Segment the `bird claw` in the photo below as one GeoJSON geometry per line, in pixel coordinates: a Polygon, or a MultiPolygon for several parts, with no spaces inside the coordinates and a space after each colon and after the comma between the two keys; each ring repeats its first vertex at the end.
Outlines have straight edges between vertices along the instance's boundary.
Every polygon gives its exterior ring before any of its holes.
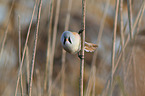
{"type": "Polygon", "coordinates": [[[85,30],[82,29],[77,33],[80,34],[85,30]]]}
{"type": "Polygon", "coordinates": [[[79,53],[78,51],[78,56],[80,59],[84,59],[84,56],[79,54],[79,53]]]}

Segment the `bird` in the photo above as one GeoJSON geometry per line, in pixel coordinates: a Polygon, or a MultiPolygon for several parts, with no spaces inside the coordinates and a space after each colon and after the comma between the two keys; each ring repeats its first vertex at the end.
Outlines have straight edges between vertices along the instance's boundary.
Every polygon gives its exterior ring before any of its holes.
{"type": "MultiPolygon", "coordinates": [[[[75,54],[79,53],[79,52],[81,49],[81,40],[80,33],[84,32],[82,31],[84,30],[81,30],[78,32],[64,31],[61,36],[61,43],[65,51],[66,51],[71,54],[75,54]]],[[[98,46],[98,45],[91,43],[85,42],[84,50],[87,52],[94,52],[98,46]]]]}

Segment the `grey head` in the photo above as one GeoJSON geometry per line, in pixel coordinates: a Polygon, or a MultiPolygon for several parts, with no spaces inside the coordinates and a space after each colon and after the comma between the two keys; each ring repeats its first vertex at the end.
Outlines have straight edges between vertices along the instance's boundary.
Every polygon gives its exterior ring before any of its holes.
{"type": "Polygon", "coordinates": [[[73,44],[72,38],[74,38],[72,34],[72,32],[68,31],[64,31],[61,37],[61,41],[64,46],[67,40],[69,40],[67,41],[71,44],[73,44]],[[71,38],[70,39],[70,37],[71,37],[71,38]]]}

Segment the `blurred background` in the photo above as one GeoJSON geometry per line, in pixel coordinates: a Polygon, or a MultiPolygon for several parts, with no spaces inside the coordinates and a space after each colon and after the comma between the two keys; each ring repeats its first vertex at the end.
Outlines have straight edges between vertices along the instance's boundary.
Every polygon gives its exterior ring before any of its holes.
{"type": "MultiPolygon", "coordinates": [[[[38,38],[35,62],[33,78],[32,83],[33,83],[32,90],[32,96],[48,96],[51,87],[51,96],[78,96],[79,94],[80,60],[77,55],[66,53],[65,64],[62,63],[62,59],[65,55],[60,42],[60,39],[62,32],[68,30],[77,32],[81,29],[82,15],[82,0],[42,0],[42,7],[40,15],[40,23],[38,28],[37,26],[37,17],[39,6],[39,0],[0,0],[0,96],[28,96],[29,82],[31,68],[35,37],[36,29],[37,27],[39,33],[38,38]],[[27,46],[26,51],[24,55],[24,62],[23,62],[21,79],[18,88],[16,87],[20,66],[27,35],[29,28],[31,28],[27,46]],[[34,16],[32,16],[34,9],[34,16]],[[19,90],[15,93],[16,89],[19,90]],[[51,46],[55,45],[54,48],[51,46]],[[29,23],[33,20],[31,24],[29,23]]],[[[145,60],[145,29],[144,0],[87,0],[86,5],[86,41],[98,44],[99,47],[97,49],[94,53],[85,53],[84,81],[84,96],[108,96],[110,93],[113,96],[145,96],[145,60]],[[116,31],[115,50],[112,50],[112,37],[116,31]],[[112,52],[115,52],[114,67],[112,67],[112,52]],[[115,17],[117,13],[117,22],[115,25],[115,17]],[[114,9],[118,7],[118,11],[116,14],[116,9],[114,9]],[[113,82],[111,87],[110,81],[113,82]],[[112,73],[113,75],[113,79],[111,79],[112,73]],[[117,4],[116,2],[120,2],[117,4]],[[115,32],[115,28],[117,28],[115,32]],[[130,35],[132,32],[132,36],[130,35]]]]}

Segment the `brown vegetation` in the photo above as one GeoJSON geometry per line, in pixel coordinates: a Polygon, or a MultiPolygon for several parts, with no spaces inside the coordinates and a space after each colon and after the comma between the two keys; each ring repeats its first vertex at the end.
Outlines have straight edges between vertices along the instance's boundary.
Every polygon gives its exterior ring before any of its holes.
{"type": "MultiPolygon", "coordinates": [[[[131,0],[131,4],[132,11],[128,12],[129,3],[126,1],[130,1],[130,0],[120,0],[118,7],[119,9],[117,19],[118,21],[115,25],[115,5],[117,5],[115,0],[94,0],[87,0],[86,5],[86,40],[93,43],[97,43],[99,46],[95,53],[85,53],[84,81],[84,96],[100,96],[107,96],[111,94],[114,96],[145,96],[145,65],[145,28],[144,30],[145,22],[143,13],[144,11],[144,0],[131,0]],[[115,51],[112,48],[112,37],[114,32],[116,32],[116,38],[115,51]],[[111,67],[111,58],[113,50],[115,54],[114,63],[114,67],[111,67]],[[110,85],[112,72],[113,73],[112,84],[112,88],[110,85]],[[133,31],[133,39],[129,38],[131,33],[133,31]],[[119,4],[123,4],[121,12],[119,4]],[[129,24],[129,18],[132,20],[129,24]],[[116,31],[113,31],[116,25],[116,31]],[[107,3],[109,4],[107,8],[107,3]]],[[[65,25],[66,17],[69,12],[68,11],[69,0],[61,0],[59,14],[56,12],[58,0],[42,0],[42,10],[40,16],[40,24],[38,27],[37,24],[38,16],[37,18],[38,10],[39,0],[36,0],[36,7],[32,24],[29,37],[23,64],[22,69],[23,96],[28,95],[29,83],[30,67],[32,63],[32,59],[33,49],[35,39],[36,27],[38,31],[39,30],[37,46],[34,71],[32,83],[32,96],[47,96],[50,87],[52,96],[59,96],[60,94],[63,96],[79,96],[79,87],[80,65],[80,60],[76,55],[72,55],[66,52],[65,65],[62,64],[62,48],[60,42],[60,37],[63,31],[67,29],[71,31],[78,31],[81,29],[82,15],[82,9],[81,0],[72,0],[72,7],[70,11],[70,15],[69,24],[65,25]],[[53,64],[52,76],[53,77],[49,76],[50,68],[50,60],[53,60],[52,51],[52,45],[55,47],[54,54],[54,62],[51,61],[53,64]],[[56,30],[56,39],[55,46],[52,44],[54,33],[56,30]],[[48,85],[51,77],[51,87],[48,85]],[[50,9],[52,7],[51,2],[54,6],[54,10],[50,9]],[[53,13],[52,19],[50,19],[51,13],[53,13]],[[56,19],[57,20],[56,13],[58,17],[58,25],[56,19]],[[47,45],[50,39],[50,46],[47,45]],[[51,27],[51,33],[48,33],[51,27]],[[48,67],[46,62],[48,58],[48,67]],[[64,79],[64,83],[60,81],[64,79]],[[50,21],[52,20],[52,26],[50,22],[50,21]]],[[[15,94],[17,80],[18,75],[20,66],[19,61],[19,25],[21,25],[21,57],[23,56],[23,52],[25,45],[27,34],[30,24],[33,8],[35,4],[35,0],[21,0],[17,1],[11,0],[0,0],[0,13],[3,15],[0,15],[0,96],[10,96],[15,94]],[[18,16],[20,16],[20,24],[18,21],[18,16]]],[[[18,96],[22,94],[20,83],[19,84],[17,93],[16,94],[18,96]]]]}

